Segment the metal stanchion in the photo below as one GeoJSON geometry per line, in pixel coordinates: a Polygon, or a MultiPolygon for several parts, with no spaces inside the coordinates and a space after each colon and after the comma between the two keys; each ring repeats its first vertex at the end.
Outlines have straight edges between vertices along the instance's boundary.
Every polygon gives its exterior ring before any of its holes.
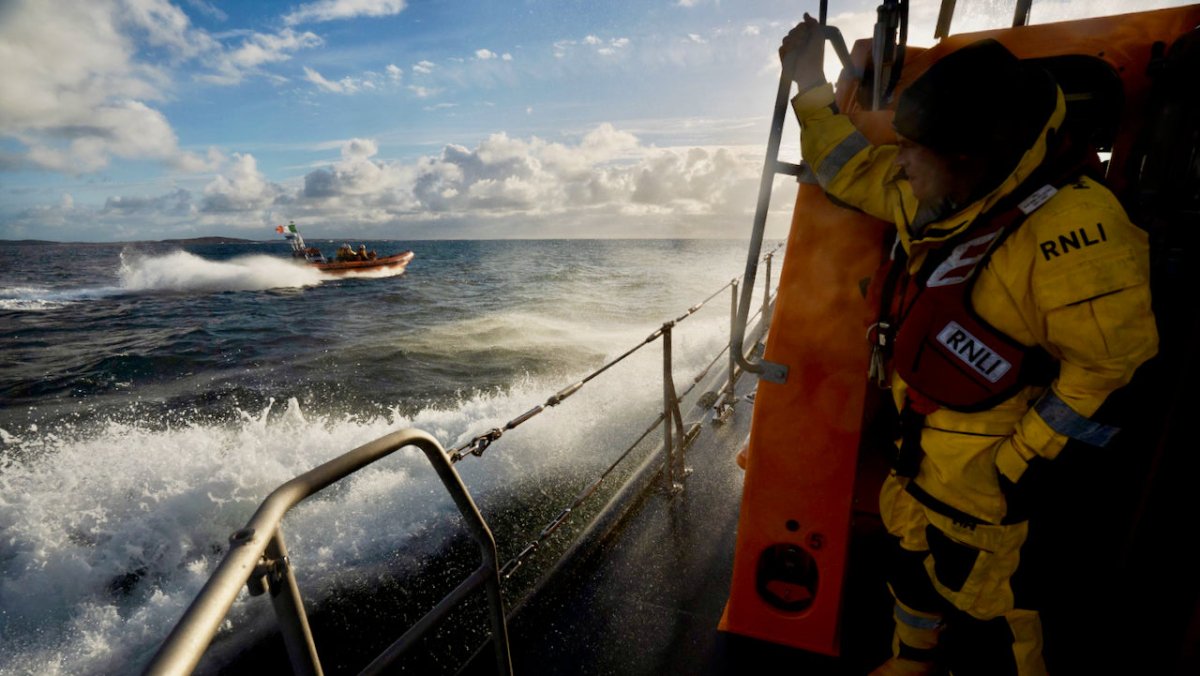
{"type": "Polygon", "coordinates": [[[323,673],[296,579],[288,558],[281,529],[277,528],[264,553],[264,561],[268,563],[266,573],[269,593],[281,630],[294,674],[319,676],[323,673]]]}

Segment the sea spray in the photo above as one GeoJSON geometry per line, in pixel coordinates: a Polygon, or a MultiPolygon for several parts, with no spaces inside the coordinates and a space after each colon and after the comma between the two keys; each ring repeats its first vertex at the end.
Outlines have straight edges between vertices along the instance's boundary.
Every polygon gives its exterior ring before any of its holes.
{"type": "Polygon", "coordinates": [[[185,251],[177,251],[160,255],[146,254],[128,250],[122,252],[119,272],[120,286],[127,291],[242,291],[308,287],[317,285],[331,278],[318,270],[288,259],[262,255],[244,256],[224,261],[210,260],[185,251]]]}
{"type": "MultiPolygon", "coordinates": [[[[16,403],[0,410],[0,673],[98,673],[139,670],[224,555],[229,534],[243,526],[263,498],[279,484],[365,442],[405,427],[423,428],[451,448],[510,421],[636,344],[740,272],[745,253],[725,242],[424,242],[407,275],[391,280],[335,280],[278,291],[273,277],[265,288],[228,293],[264,244],[195,246],[183,258],[167,245],[111,246],[80,250],[65,246],[35,269],[0,271],[0,287],[79,288],[97,296],[72,300],[69,311],[2,313],[19,331],[3,346],[11,362],[0,365],[0,397],[16,403]],[[200,271],[229,264],[216,284],[183,272],[198,260],[200,271]]],[[[634,440],[661,412],[662,351],[657,341],[493,443],[482,458],[469,457],[456,466],[497,536],[502,561],[512,557],[634,440]]],[[[292,511],[282,526],[304,596],[317,612],[348,598],[348,606],[374,592],[376,583],[444,562],[443,543],[462,534],[461,522],[423,455],[411,447],[318,494],[292,511]]],[[[676,385],[682,391],[728,340],[728,292],[673,330],[676,385]]],[[[213,653],[236,654],[241,632],[272,620],[269,602],[242,597],[232,612],[213,653]]],[[[553,556],[549,545],[519,570],[523,576],[553,556]]],[[[581,508],[556,538],[587,518],[581,508]]],[[[308,272],[279,254],[273,262],[308,272]]]]}
{"type": "MultiPolygon", "coordinates": [[[[238,411],[238,423],[143,424],[115,421],[4,438],[19,451],[5,455],[37,459],[13,463],[0,474],[0,538],[8,544],[1,558],[0,606],[4,607],[5,648],[0,648],[0,673],[106,671],[147,655],[182,613],[224,554],[228,535],[244,525],[259,503],[274,487],[356,446],[406,426],[427,429],[450,447],[504,423],[580,376],[575,373],[563,383],[524,377],[506,391],[481,392],[447,406],[426,408],[409,417],[394,409],[383,415],[362,417],[304,412],[293,397],[282,407],[273,401],[259,411],[238,411]]],[[[434,547],[457,530],[454,510],[421,452],[409,447],[297,507],[284,523],[301,588],[316,604],[364,571],[388,565],[399,551],[414,563],[434,552],[405,545],[418,535],[421,547],[434,547]]],[[[619,450],[608,439],[633,440],[637,428],[653,419],[655,387],[647,397],[628,390],[660,356],[649,350],[641,361],[598,380],[567,401],[508,434],[483,457],[459,464],[465,480],[485,510],[498,503],[509,487],[548,471],[557,476],[579,469],[570,492],[581,489],[619,450]]],[[[244,598],[229,616],[235,627],[250,621],[244,598]]],[[[510,550],[541,525],[529,522],[528,531],[503,543],[510,550]]]]}
{"type": "MultiPolygon", "coordinates": [[[[0,540],[6,543],[0,558],[0,607],[4,607],[0,671],[41,673],[57,665],[67,673],[113,669],[146,647],[131,637],[155,644],[178,618],[225,552],[228,535],[245,524],[261,500],[276,486],[345,450],[389,431],[387,420],[357,421],[301,415],[294,399],[282,415],[269,416],[270,407],[232,428],[197,424],[155,429],[136,424],[110,422],[97,429],[66,429],[38,436],[36,453],[12,453],[37,460],[10,463],[0,475],[0,540]],[[59,637],[46,645],[46,635],[59,637]]],[[[303,571],[318,573],[336,555],[339,566],[354,560],[366,544],[356,530],[312,535],[325,549],[303,571]]],[[[372,524],[376,536],[400,545],[409,522],[400,513],[372,524]]],[[[392,466],[367,479],[401,492],[407,468],[392,466]]],[[[339,498],[352,519],[355,512],[366,512],[352,481],[339,498]]]]}

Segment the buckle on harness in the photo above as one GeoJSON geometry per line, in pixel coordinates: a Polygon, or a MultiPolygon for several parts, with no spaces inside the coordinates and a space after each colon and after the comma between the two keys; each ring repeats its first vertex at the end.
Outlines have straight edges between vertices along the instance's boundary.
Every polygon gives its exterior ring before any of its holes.
{"type": "Polygon", "coordinates": [[[868,379],[881,389],[890,389],[890,382],[886,365],[894,332],[892,325],[889,321],[880,320],[870,325],[867,330],[866,337],[871,349],[868,371],[868,379]]]}

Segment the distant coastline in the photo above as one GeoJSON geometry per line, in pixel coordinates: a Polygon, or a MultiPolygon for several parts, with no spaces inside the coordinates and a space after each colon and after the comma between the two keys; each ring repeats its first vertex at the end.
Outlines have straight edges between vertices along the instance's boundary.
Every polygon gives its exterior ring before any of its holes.
{"type": "Polygon", "coordinates": [[[20,240],[6,240],[0,239],[0,245],[27,246],[70,244],[84,246],[103,246],[115,244],[141,244],[145,243],[164,244],[249,244],[274,240],[252,240],[228,237],[214,236],[210,237],[202,237],[175,239],[130,241],[126,242],[68,242],[26,239],[20,240]]]}

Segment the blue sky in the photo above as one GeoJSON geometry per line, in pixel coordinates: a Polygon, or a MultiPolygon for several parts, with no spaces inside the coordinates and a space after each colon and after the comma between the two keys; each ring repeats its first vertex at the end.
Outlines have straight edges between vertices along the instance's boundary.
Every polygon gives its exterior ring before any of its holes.
{"type": "MultiPolygon", "coordinates": [[[[320,0],[313,2],[233,2],[218,0],[2,0],[0,9],[0,175],[0,238],[102,241],[224,235],[267,240],[275,224],[294,219],[310,237],[417,238],[467,237],[746,236],[752,214],[778,69],[775,50],[786,29],[818,4],[779,0],[461,0],[320,0]]],[[[869,35],[876,1],[832,2],[831,19],[851,39],[869,35]]],[[[1034,3],[1034,21],[1133,9],[1105,1],[1034,3]]],[[[981,28],[1011,18],[1011,3],[960,3],[958,28],[981,28]]],[[[929,45],[937,3],[913,0],[910,43],[929,45]]],[[[773,231],[779,235],[794,191],[781,180],[773,231]]],[[[786,152],[796,153],[793,127],[786,152]]]]}

